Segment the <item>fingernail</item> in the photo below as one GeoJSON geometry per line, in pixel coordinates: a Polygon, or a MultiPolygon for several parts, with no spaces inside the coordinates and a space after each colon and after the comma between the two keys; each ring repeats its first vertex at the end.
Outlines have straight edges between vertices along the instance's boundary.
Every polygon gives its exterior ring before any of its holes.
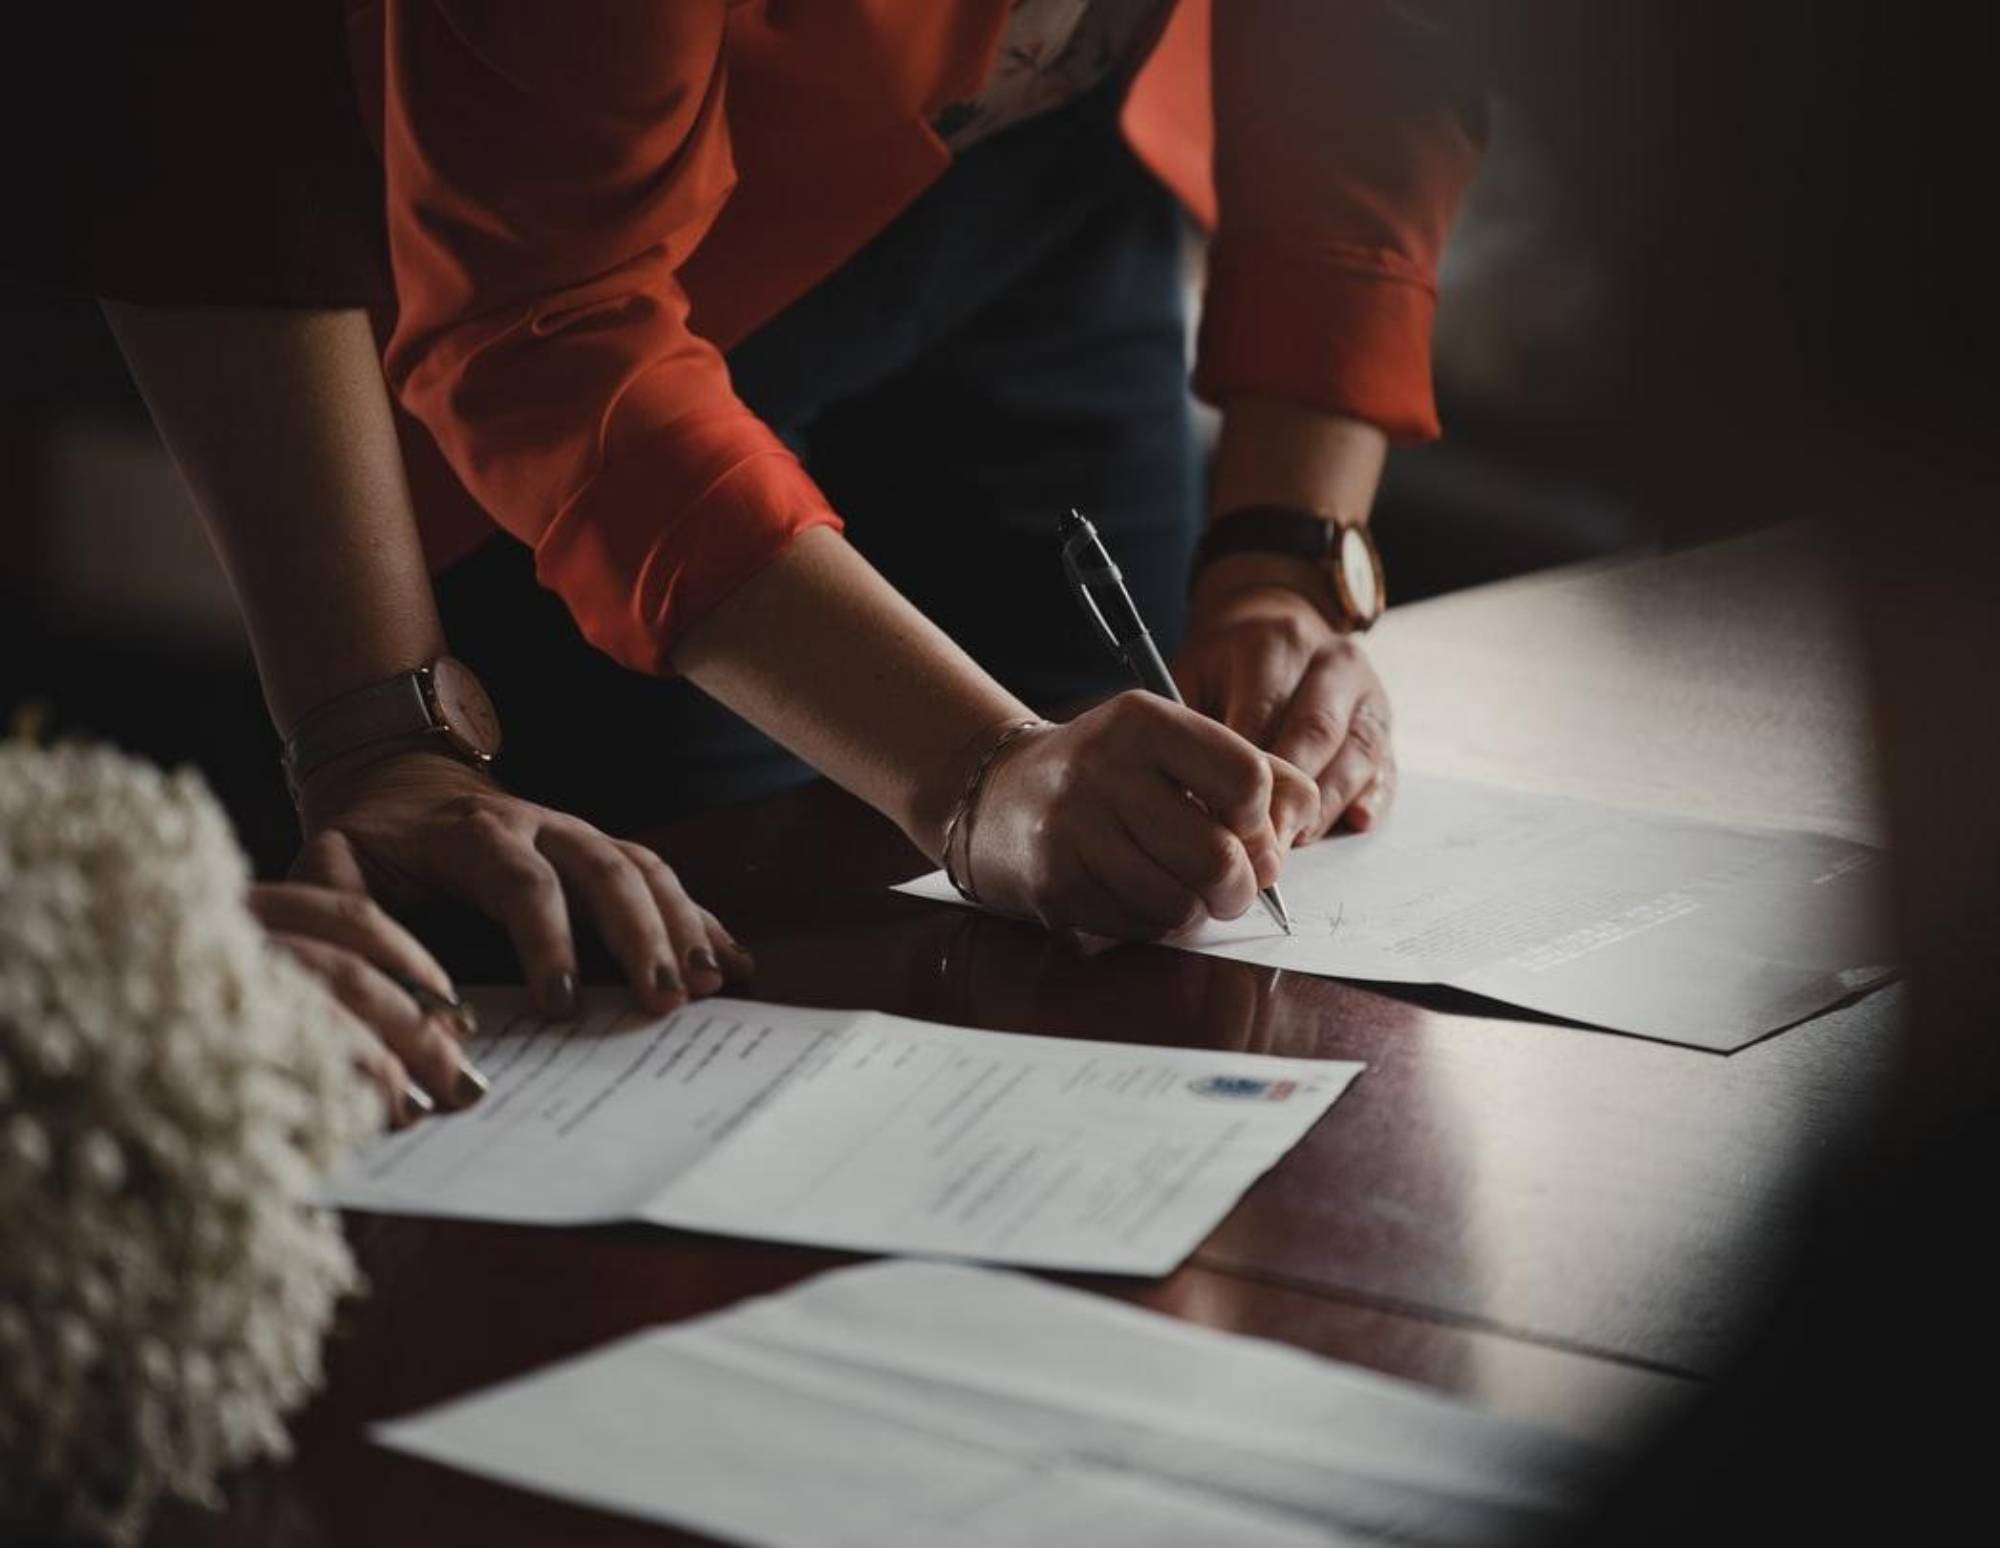
{"type": "Polygon", "coordinates": [[[574,973],[566,970],[553,975],[548,981],[546,997],[553,1014],[558,1017],[569,1017],[577,1012],[577,985],[574,973]]]}
{"type": "Polygon", "coordinates": [[[413,1082],[405,1081],[402,1091],[403,1099],[407,1105],[423,1115],[433,1114],[436,1110],[436,1103],[429,1094],[413,1082]]]}
{"type": "Polygon", "coordinates": [[[465,1108],[474,1105],[490,1091],[490,1081],[468,1060],[460,1056],[458,1073],[454,1083],[452,1095],[455,1106],[465,1108]]]}
{"type": "Polygon", "coordinates": [[[457,1000],[453,1005],[449,1013],[450,1017],[462,1034],[469,1037],[475,1035],[479,1029],[479,1022],[475,1009],[463,1000],[457,1000]]]}
{"type": "Polygon", "coordinates": [[[691,971],[720,977],[720,968],[714,952],[706,946],[700,946],[688,951],[687,961],[691,971]]]}
{"type": "Polygon", "coordinates": [[[679,973],[672,962],[663,960],[657,964],[653,974],[653,985],[657,993],[669,996],[684,996],[685,987],[679,973]]]}
{"type": "Polygon", "coordinates": [[[729,938],[726,943],[728,949],[741,959],[742,972],[746,974],[754,972],[755,968],[755,959],[753,954],[733,938],[729,938]]]}

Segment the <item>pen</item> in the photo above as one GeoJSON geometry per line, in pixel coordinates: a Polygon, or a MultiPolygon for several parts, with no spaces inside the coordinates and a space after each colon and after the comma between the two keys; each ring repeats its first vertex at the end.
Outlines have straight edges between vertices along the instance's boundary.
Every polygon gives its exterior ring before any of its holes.
{"type": "MultiPolygon", "coordinates": [[[[1120,573],[1091,522],[1074,508],[1057,521],[1064,565],[1070,587],[1114,654],[1132,671],[1142,687],[1177,704],[1186,704],[1126,588],[1120,573]]],[[[1287,909],[1275,885],[1260,890],[1259,897],[1271,917],[1288,935],[1294,933],[1287,909]]]]}

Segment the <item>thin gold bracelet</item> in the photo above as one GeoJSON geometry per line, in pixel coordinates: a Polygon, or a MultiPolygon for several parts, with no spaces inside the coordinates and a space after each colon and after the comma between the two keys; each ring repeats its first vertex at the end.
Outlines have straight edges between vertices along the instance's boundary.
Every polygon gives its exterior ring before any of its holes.
{"type": "Polygon", "coordinates": [[[947,878],[958,893],[969,902],[979,906],[980,900],[971,887],[970,866],[971,819],[988,774],[1003,751],[1025,733],[1052,726],[1051,722],[1038,718],[1011,722],[1001,729],[971,772],[959,798],[947,819],[942,848],[942,866],[947,878]],[[951,858],[962,828],[964,832],[966,852],[965,878],[961,880],[951,858]]]}

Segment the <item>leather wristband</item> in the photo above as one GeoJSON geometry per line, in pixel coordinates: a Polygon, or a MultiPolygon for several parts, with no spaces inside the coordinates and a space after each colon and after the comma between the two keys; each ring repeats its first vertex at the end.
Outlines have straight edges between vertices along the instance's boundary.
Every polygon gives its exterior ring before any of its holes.
{"type": "Polygon", "coordinates": [[[311,711],[297,723],[285,743],[282,763],[294,796],[311,773],[362,748],[397,744],[427,745],[482,769],[490,765],[501,744],[497,716],[478,679],[461,663],[446,655],[413,671],[349,692],[311,711]]]}
{"type": "Polygon", "coordinates": [[[1195,576],[1217,559],[1239,553],[1274,555],[1305,561],[1323,570],[1328,580],[1338,614],[1330,620],[1345,631],[1363,632],[1379,619],[1387,600],[1380,556],[1365,525],[1346,525],[1311,510],[1263,504],[1225,513],[1212,520],[1198,547],[1193,568],[1195,576]]]}

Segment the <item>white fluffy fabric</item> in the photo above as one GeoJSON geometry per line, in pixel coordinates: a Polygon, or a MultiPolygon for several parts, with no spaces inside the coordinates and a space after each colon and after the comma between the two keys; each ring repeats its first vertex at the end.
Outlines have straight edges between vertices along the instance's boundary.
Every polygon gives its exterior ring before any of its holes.
{"type": "Polygon", "coordinates": [[[235,1465],[286,1451],[285,1418],[320,1381],[322,1334],[357,1274],[335,1219],[306,1202],[345,1146],[380,1123],[379,1103],[353,1069],[359,1029],[304,970],[273,948],[243,904],[248,868],[220,808],[194,773],[168,774],[100,747],[41,748],[0,743],[0,1541],[19,1534],[134,1542],[163,1494],[215,1503],[219,1475],[235,1465]]]}

